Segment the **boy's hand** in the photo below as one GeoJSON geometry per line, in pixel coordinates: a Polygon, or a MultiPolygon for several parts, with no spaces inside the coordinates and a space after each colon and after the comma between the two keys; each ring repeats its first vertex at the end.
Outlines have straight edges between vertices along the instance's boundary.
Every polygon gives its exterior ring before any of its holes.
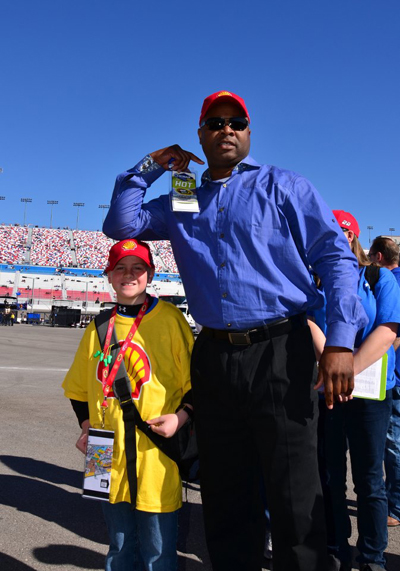
{"type": "Polygon", "coordinates": [[[91,427],[89,419],[83,422],[81,426],[82,430],[81,434],[76,443],[76,448],[84,454],[86,454],[88,435],[89,428],[91,427]]]}
{"type": "MultiPolygon", "coordinates": [[[[177,413],[173,414],[167,414],[151,420],[145,421],[151,426],[151,430],[164,437],[169,438],[173,436],[186,422],[189,416],[185,410],[180,409],[177,413]]],[[[186,404],[189,408],[193,409],[193,406],[186,404]]]]}
{"type": "Polygon", "coordinates": [[[206,164],[202,160],[192,153],[181,148],[178,144],[173,145],[151,153],[150,154],[154,161],[167,170],[172,169],[181,172],[186,170],[191,160],[201,165],[206,164]]]}
{"type": "Polygon", "coordinates": [[[146,421],[150,426],[152,431],[166,438],[169,438],[173,436],[179,428],[179,419],[177,414],[166,414],[154,419],[146,421]]]}

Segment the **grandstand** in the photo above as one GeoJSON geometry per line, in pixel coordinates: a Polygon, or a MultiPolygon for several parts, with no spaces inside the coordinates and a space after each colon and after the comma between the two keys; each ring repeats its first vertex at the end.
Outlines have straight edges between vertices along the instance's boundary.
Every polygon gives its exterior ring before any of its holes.
{"type": "MultiPolygon", "coordinates": [[[[49,313],[54,305],[65,306],[81,309],[83,314],[95,315],[105,303],[115,301],[115,294],[103,273],[107,260],[109,248],[115,243],[100,232],[77,230],[1,225],[0,230],[0,297],[17,297],[22,312],[39,312],[43,314],[49,313]]],[[[156,270],[155,278],[149,292],[157,296],[162,294],[185,295],[170,244],[166,241],[148,242],[152,252],[156,270]]]]}
{"type": "MultiPolygon", "coordinates": [[[[0,264],[23,264],[35,266],[62,267],[72,267],[104,270],[108,252],[114,242],[99,231],[90,231],[17,226],[4,226],[0,227],[0,264]]],[[[169,241],[157,241],[149,243],[153,256],[157,272],[178,273],[176,264],[169,241]]]]}

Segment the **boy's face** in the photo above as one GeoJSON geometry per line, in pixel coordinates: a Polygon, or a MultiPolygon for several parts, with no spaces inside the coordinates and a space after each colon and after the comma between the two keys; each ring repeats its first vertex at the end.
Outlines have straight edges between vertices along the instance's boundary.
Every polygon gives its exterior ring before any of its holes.
{"type": "Polygon", "coordinates": [[[146,285],[151,282],[154,275],[154,269],[149,267],[142,259],[136,256],[127,256],[118,261],[113,270],[108,273],[108,279],[117,294],[117,301],[122,304],[127,305],[139,304],[144,302],[146,295],[146,285]]]}

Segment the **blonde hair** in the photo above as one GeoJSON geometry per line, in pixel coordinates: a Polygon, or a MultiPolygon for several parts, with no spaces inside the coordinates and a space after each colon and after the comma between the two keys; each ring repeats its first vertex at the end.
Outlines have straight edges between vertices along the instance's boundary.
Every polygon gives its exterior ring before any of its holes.
{"type": "Polygon", "coordinates": [[[350,245],[352,251],[356,257],[357,258],[359,267],[363,267],[371,265],[371,263],[364,251],[356,235],[354,233],[353,239],[350,245]]]}

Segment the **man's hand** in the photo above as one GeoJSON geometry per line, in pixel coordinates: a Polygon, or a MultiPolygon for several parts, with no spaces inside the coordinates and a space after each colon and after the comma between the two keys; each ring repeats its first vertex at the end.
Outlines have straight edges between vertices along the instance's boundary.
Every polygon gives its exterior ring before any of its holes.
{"type": "Polygon", "coordinates": [[[206,163],[190,152],[182,149],[179,145],[175,144],[175,145],[170,146],[151,153],[149,154],[154,160],[156,162],[165,169],[168,170],[172,169],[181,172],[186,171],[191,160],[201,165],[206,163]]]}
{"type": "Polygon", "coordinates": [[[354,388],[354,368],[353,355],[352,351],[346,348],[338,347],[325,347],[319,362],[319,370],[317,383],[314,388],[317,389],[324,386],[326,404],[329,409],[333,409],[334,401],[345,402],[353,398],[351,394],[354,388]]]}
{"type": "Polygon", "coordinates": [[[82,452],[84,454],[86,454],[88,435],[89,428],[91,427],[89,419],[88,419],[83,422],[81,426],[82,430],[81,434],[76,443],[76,448],[82,452]]]}

